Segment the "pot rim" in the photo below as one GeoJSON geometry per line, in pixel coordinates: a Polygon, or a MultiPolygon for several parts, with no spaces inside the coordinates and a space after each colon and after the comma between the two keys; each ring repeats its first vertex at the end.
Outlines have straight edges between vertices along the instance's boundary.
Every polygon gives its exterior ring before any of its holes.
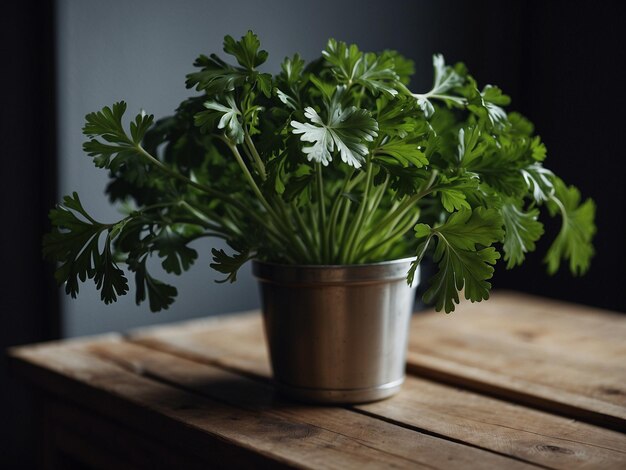
{"type": "MultiPolygon", "coordinates": [[[[338,284],[375,284],[401,280],[405,280],[409,268],[415,257],[404,258],[372,263],[349,265],[292,265],[253,260],[252,265],[253,274],[261,282],[288,285],[315,285],[338,284]]],[[[418,284],[415,279],[414,285],[418,284]]]]}

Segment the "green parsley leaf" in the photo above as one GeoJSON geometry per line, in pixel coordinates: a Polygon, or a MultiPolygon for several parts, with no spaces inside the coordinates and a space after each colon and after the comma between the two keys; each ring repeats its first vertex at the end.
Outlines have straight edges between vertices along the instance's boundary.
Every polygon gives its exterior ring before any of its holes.
{"type": "Polygon", "coordinates": [[[411,76],[415,73],[415,66],[413,61],[405,57],[397,51],[391,50],[386,50],[382,52],[383,56],[391,57],[393,60],[393,71],[397,74],[399,79],[402,84],[407,85],[409,84],[411,76]]]}
{"type": "Polygon", "coordinates": [[[525,182],[535,201],[540,203],[548,200],[554,189],[553,181],[554,175],[551,171],[545,168],[539,163],[534,163],[519,170],[525,182]]]}
{"type": "Polygon", "coordinates": [[[409,139],[390,139],[375,149],[374,153],[377,158],[388,158],[398,162],[405,167],[411,165],[420,168],[428,164],[428,159],[418,143],[409,139]]]}
{"type": "Polygon", "coordinates": [[[441,202],[444,208],[447,212],[451,213],[465,209],[471,209],[471,206],[467,199],[472,196],[477,192],[479,183],[477,179],[471,173],[464,176],[460,176],[448,177],[444,175],[439,175],[439,180],[433,189],[435,194],[440,196],[441,202]]]}
{"type": "Polygon", "coordinates": [[[252,70],[262,64],[267,60],[268,54],[265,50],[259,50],[260,46],[260,42],[256,34],[249,30],[239,41],[235,41],[231,36],[227,35],[224,39],[224,51],[229,54],[234,56],[239,64],[249,70],[252,70]]]}
{"type": "Polygon", "coordinates": [[[437,238],[433,259],[438,264],[439,270],[432,278],[428,289],[423,296],[426,303],[434,302],[438,310],[445,309],[446,313],[452,312],[459,301],[458,292],[464,289],[466,299],[474,302],[488,299],[491,285],[488,281],[492,276],[494,270],[493,266],[500,255],[491,244],[501,239],[504,233],[502,229],[502,219],[496,210],[491,209],[477,208],[472,211],[466,210],[453,213],[444,224],[434,228],[424,224],[418,224],[415,229],[417,238],[426,239],[421,246],[421,254],[425,251],[432,239],[437,238]]]}
{"type": "Polygon", "coordinates": [[[382,183],[387,175],[390,179],[389,186],[394,190],[399,197],[403,197],[409,195],[415,195],[419,189],[423,186],[430,176],[429,172],[424,168],[418,168],[414,166],[404,166],[393,160],[376,158],[376,163],[381,166],[383,171],[379,172],[375,179],[377,185],[382,183]]]}
{"type": "Polygon", "coordinates": [[[102,300],[107,304],[117,301],[117,296],[126,294],[128,291],[128,283],[123,271],[117,266],[113,257],[111,250],[110,240],[108,238],[101,253],[93,249],[92,254],[94,262],[94,281],[98,290],[100,290],[102,300]]]}
{"type": "Polygon", "coordinates": [[[546,159],[547,150],[545,146],[541,141],[540,137],[537,136],[532,139],[531,145],[532,157],[536,160],[540,162],[546,159]]]}
{"type": "MultiPolygon", "coordinates": [[[[307,156],[308,160],[317,162],[327,166],[332,159],[332,153],[336,148],[343,162],[356,168],[360,168],[364,161],[364,157],[368,152],[367,142],[371,142],[377,136],[378,126],[376,122],[368,111],[353,106],[345,109],[340,108],[339,99],[335,99],[327,108],[327,118],[325,122],[312,107],[305,108],[305,116],[310,122],[303,123],[293,120],[291,121],[292,133],[301,135],[300,139],[304,142],[310,142],[314,145],[303,147],[303,151],[307,156]]],[[[337,94],[341,92],[339,87],[337,94]]]]}
{"type": "Polygon", "coordinates": [[[249,251],[243,251],[229,256],[223,249],[218,250],[214,248],[212,249],[213,261],[210,266],[217,271],[227,275],[226,279],[215,281],[221,283],[229,282],[232,283],[236,281],[237,277],[237,273],[241,266],[251,259],[249,251]]]}
{"type": "Polygon", "coordinates": [[[388,53],[379,55],[372,53],[362,53],[355,44],[348,45],[344,42],[339,42],[331,38],[322,54],[332,66],[332,72],[340,83],[350,87],[354,85],[361,85],[375,96],[382,93],[390,97],[396,96],[398,92],[397,88],[401,78],[394,72],[395,62],[394,55],[388,53]]]}
{"type": "Polygon", "coordinates": [[[117,226],[97,222],[84,209],[77,193],[70,196],[65,196],[62,203],[49,212],[53,230],[44,236],[43,245],[43,253],[46,258],[62,263],[55,273],[55,278],[59,284],[65,283],[65,292],[75,298],[79,291],[78,281],[83,282],[87,279],[94,279],[96,286],[101,292],[101,299],[107,304],[117,300],[117,296],[125,294],[128,290],[128,284],[123,272],[117,265],[111,254],[111,242],[116,233],[108,233],[102,251],[100,251],[99,244],[102,233],[110,232],[117,226]]]}
{"type": "Polygon", "coordinates": [[[271,74],[265,73],[257,73],[255,76],[256,84],[261,92],[268,98],[272,96],[272,78],[271,74]]]}
{"type": "Polygon", "coordinates": [[[210,132],[210,127],[214,124],[216,116],[220,118],[217,126],[218,129],[225,129],[225,134],[229,139],[238,144],[242,143],[244,139],[244,130],[240,120],[241,116],[241,112],[238,108],[232,95],[226,95],[225,99],[227,103],[227,106],[216,101],[208,101],[203,104],[208,111],[201,112],[195,115],[195,123],[202,129],[210,132]]]}
{"type": "Polygon", "coordinates": [[[417,102],[427,119],[436,111],[430,100],[434,98],[455,106],[464,105],[466,101],[464,98],[450,94],[451,90],[462,85],[465,80],[451,67],[446,65],[443,55],[436,53],[433,57],[434,81],[432,89],[428,92],[424,94],[412,94],[417,100],[417,102]]]}
{"type": "Polygon", "coordinates": [[[569,267],[572,274],[581,275],[587,271],[594,253],[594,249],[591,242],[596,230],[594,222],[595,212],[595,202],[591,199],[587,199],[581,205],[581,196],[579,190],[573,186],[567,187],[563,181],[558,178],[554,178],[554,193],[548,201],[547,206],[552,217],[560,213],[562,220],[562,226],[558,235],[549,249],[545,258],[549,273],[554,274],[559,268],[562,259],[569,260],[569,267]]]}
{"type": "Polygon", "coordinates": [[[289,88],[297,87],[302,79],[302,75],[304,68],[305,62],[297,52],[292,58],[286,57],[281,64],[281,72],[279,75],[279,80],[282,80],[289,88]]]}
{"type": "Polygon", "coordinates": [[[201,71],[188,74],[186,82],[187,88],[196,88],[197,91],[203,91],[208,95],[215,95],[234,91],[236,87],[242,86],[247,80],[249,75],[248,71],[234,67],[226,63],[214,54],[209,56],[201,55],[194,61],[194,66],[201,68],[201,71]]]}
{"type": "Polygon", "coordinates": [[[471,209],[466,196],[462,191],[453,189],[449,189],[447,190],[441,191],[441,201],[443,206],[446,211],[450,213],[464,209],[471,209]]]}
{"type": "Polygon", "coordinates": [[[535,243],[544,232],[543,225],[537,219],[539,215],[539,210],[534,208],[526,212],[522,210],[522,202],[510,199],[500,207],[500,213],[504,222],[505,232],[503,247],[505,253],[504,260],[507,261],[507,269],[510,269],[517,265],[521,265],[525,258],[525,253],[535,251],[535,243]]]}
{"type": "Polygon", "coordinates": [[[164,226],[152,241],[154,249],[158,250],[158,256],[164,258],[162,265],[166,272],[170,273],[179,274],[189,269],[198,256],[197,250],[187,247],[188,239],[175,231],[169,226],[164,226]]]}
{"type": "Polygon", "coordinates": [[[137,306],[148,298],[150,310],[156,312],[169,308],[177,295],[177,289],[152,277],[148,272],[146,266],[147,254],[139,260],[132,260],[129,264],[129,269],[135,272],[136,295],[135,299],[137,306]]]}
{"type": "Polygon", "coordinates": [[[84,151],[93,158],[97,167],[109,169],[115,171],[129,159],[138,155],[138,148],[148,129],[152,124],[154,119],[153,115],[147,115],[143,112],[137,115],[134,121],[130,123],[131,136],[129,137],[123,127],[122,120],[127,107],[126,103],[122,101],[114,104],[111,108],[105,106],[101,111],[88,114],[86,118],[86,122],[82,133],[91,139],[83,144],[84,151]]]}
{"type": "Polygon", "coordinates": [[[418,109],[416,101],[412,98],[401,96],[394,99],[390,99],[384,96],[380,96],[376,101],[376,112],[375,116],[382,134],[387,134],[390,136],[404,138],[410,134],[414,137],[420,137],[428,133],[432,130],[427,122],[415,118],[416,110],[418,109]]]}
{"type": "Polygon", "coordinates": [[[458,155],[458,160],[465,166],[471,166],[472,162],[481,157],[486,150],[487,144],[480,140],[481,134],[480,126],[469,127],[465,128],[460,128],[458,132],[458,145],[457,149],[458,155]]]}
{"type": "Polygon", "coordinates": [[[466,85],[459,91],[465,98],[468,110],[478,117],[487,128],[501,131],[510,125],[507,114],[501,106],[509,104],[510,100],[508,96],[503,94],[499,88],[491,85],[486,85],[481,92],[478,90],[476,82],[470,75],[466,75],[466,85]]]}
{"type": "Polygon", "coordinates": [[[479,132],[477,128],[468,128],[468,132],[459,132],[459,156],[461,157],[460,166],[466,170],[479,176],[481,182],[502,193],[510,196],[523,194],[528,189],[519,166],[524,165],[524,153],[527,148],[527,143],[509,142],[498,143],[491,137],[479,132]],[[483,135],[483,140],[478,139],[483,135]]]}

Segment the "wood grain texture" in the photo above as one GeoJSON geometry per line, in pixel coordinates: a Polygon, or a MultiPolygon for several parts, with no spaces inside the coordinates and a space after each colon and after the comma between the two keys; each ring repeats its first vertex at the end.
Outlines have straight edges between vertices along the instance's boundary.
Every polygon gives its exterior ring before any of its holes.
{"type": "MultiPolygon", "coordinates": [[[[410,466],[421,468],[468,468],[473,462],[480,461],[483,468],[524,468],[528,466],[495,454],[425,434],[367,416],[345,408],[333,407],[308,406],[286,401],[277,396],[269,383],[250,379],[233,372],[127,342],[116,344],[93,344],[88,351],[102,359],[116,363],[121,366],[167,383],[171,383],[197,393],[235,406],[327,430],[355,441],[367,447],[404,458],[410,466]]],[[[344,452],[360,451],[345,446],[344,452]]]]}
{"type": "MultiPolygon", "coordinates": [[[[93,410],[147,438],[166,441],[191,459],[199,459],[209,466],[217,466],[221,462],[229,462],[233,465],[264,468],[291,468],[298,465],[291,463],[280,455],[266,455],[263,445],[258,451],[250,442],[242,441],[232,429],[232,423],[240,420],[253,430],[252,436],[279,434],[280,423],[261,423],[254,415],[246,414],[179,389],[153,381],[101,360],[85,351],[84,347],[92,342],[93,338],[88,341],[15,348],[11,350],[11,367],[21,376],[48,393],[73,405],[93,410]]],[[[110,336],[103,340],[112,340],[110,336]]]]}
{"type": "Polygon", "coordinates": [[[410,372],[548,410],[626,432],[626,316],[609,312],[520,294],[495,294],[490,301],[481,303],[463,303],[453,315],[442,315],[433,311],[418,315],[412,321],[408,360],[410,372]]]}
{"type": "MultiPolygon", "coordinates": [[[[626,317],[620,314],[516,293],[495,293],[490,301],[479,303],[463,302],[451,316],[429,311],[415,315],[412,322],[408,358],[408,373],[488,394],[620,431],[626,431],[626,317]]],[[[177,349],[191,355],[200,348],[206,361],[208,357],[214,364],[249,372],[253,370],[265,377],[271,374],[263,340],[261,319],[258,315],[247,314],[234,318],[187,324],[185,328],[164,328],[138,332],[136,336],[147,343],[166,336],[168,345],[176,345],[177,349]],[[224,336],[216,335],[208,345],[203,332],[216,326],[224,336]],[[239,350],[233,355],[230,341],[238,344],[239,350]]]]}
{"type": "MultiPolygon", "coordinates": [[[[360,412],[405,426],[463,442],[550,468],[626,468],[626,435],[599,427],[461,389],[437,383],[415,376],[409,376],[400,394],[392,399],[355,407],[360,412]]],[[[252,315],[233,317],[218,324],[187,325],[183,328],[169,327],[135,333],[130,339],[151,348],[187,358],[192,361],[213,365],[250,376],[269,380],[269,371],[260,317],[252,315]]]]}
{"type": "Polygon", "coordinates": [[[111,469],[121,470],[130,469],[182,468],[191,470],[198,469],[205,469],[209,463],[208,459],[195,457],[185,452],[172,441],[151,439],[129,428],[123,423],[116,423],[103,416],[81,407],[64,403],[58,399],[53,399],[46,403],[45,417],[48,427],[49,442],[46,468],[57,469],[68,469],[67,456],[71,456],[71,461],[90,468],[106,470],[111,469]]]}
{"type": "MultiPolygon", "coordinates": [[[[19,361],[17,367],[28,365],[30,370],[22,370],[41,386],[87,407],[98,409],[141,433],[146,432],[154,439],[186,442],[185,452],[197,458],[212,456],[208,465],[214,466],[222,460],[230,465],[270,467],[279,466],[311,468],[465,468],[474,461],[484,462],[484,468],[528,468],[526,464],[488,452],[417,432],[342,408],[324,408],[301,406],[275,400],[272,388],[267,385],[218,368],[211,367],[108,337],[78,344],[53,345],[13,351],[14,360],[19,361]],[[160,426],[144,429],[147,411],[163,418],[160,426]],[[126,406],[108,402],[103,396],[120,399],[126,406]],[[182,428],[186,428],[186,436],[181,435],[182,428]]],[[[80,436],[63,431],[60,436],[65,447],[80,444],[80,436]]],[[[113,463],[115,456],[108,455],[107,459],[113,463]]]]}
{"type": "Polygon", "coordinates": [[[101,454],[97,461],[141,468],[142,456],[149,453],[166,468],[173,455],[184,455],[189,467],[214,466],[337,468],[485,468],[626,469],[626,434],[620,432],[624,415],[625,353],[626,321],[617,314],[508,293],[482,304],[462,304],[454,315],[423,313],[413,317],[407,379],[402,391],[393,399],[352,407],[313,407],[289,402],[274,394],[260,314],[255,312],[143,329],[126,336],[111,335],[16,348],[11,353],[15,371],[58,398],[51,412],[57,448],[65,448],[82,462],[101,454]],[[600,426],[567,418],[572,415],[600,426]],[[116,435],[110,441],[101,442],[106,434],[116,435]]]}

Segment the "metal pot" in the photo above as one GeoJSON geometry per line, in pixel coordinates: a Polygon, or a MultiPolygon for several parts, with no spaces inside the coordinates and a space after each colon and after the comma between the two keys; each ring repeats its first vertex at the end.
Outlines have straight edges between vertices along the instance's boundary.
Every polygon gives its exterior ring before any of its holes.
{"type": "Polygon", "coordinates": [[[292,266],[253,261],[253,272],[260,282],[265,330],[276,385],[280,391],[295,399],[312,402],[329,403],[362,403],[386,398],[396,393],[404,380],[408,330],[415,297],[415,287],[420,279],[417,272],[413,287],[407,286],[406,275],[413,258],[371,264],[339,266],[292,266]]]}

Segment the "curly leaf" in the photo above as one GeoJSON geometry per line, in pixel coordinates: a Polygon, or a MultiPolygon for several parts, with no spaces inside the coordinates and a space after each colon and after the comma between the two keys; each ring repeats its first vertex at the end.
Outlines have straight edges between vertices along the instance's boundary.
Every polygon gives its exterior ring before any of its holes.
{"type": "Polygon", "coordinates": [[[331,64],[333,74],[341,84],[349,86],[360,85],[369,91],[375,96],[382,93],[390,97],[396,96],[398,92],[397,88],[400,83],[400,78],[395,71],[395,62],[393,54],[386,54],[362,53],[355,44],[348,45],[344,42],[339,42],[331,38],[322,54],[327,62],[331,64]]]}
{"type": "Polygon", "coordinates": [[[152,245],[158,252],[158,256],[163,258],[162,265],[166,272],[180,275],[184,271],[188,270],[198,257],[197,251],[187,246],[189,240],[185,237],[174,231],[170,226],[165,226],[152,241],[152,245]]]}
{"type": "Polygon", "coordinates": [[[451,90],[463,84],[464,80],[452,67],[446,65],[443,55],[436,53],[433,57],[434,81],[432,89],[428,92],[424,94],[413,94],[417,101],[426,118],[432,116],[435,110],[433,105],[430,100],[437,99],[456,106],[463,105],[467,101],[463,98],[449,93],[451,90]]]}
{"type": "Polygon", "coordinates": [[[248,79],[249,73],[245,70],[233,67],[221,60],[215,54],[209,56],[201,55],[194,61],[194,66],[202,68],[199,72],[190,73],[186,76],[186,88],[194,88],[198,91],[203,91],[208,95],[214,95],[232,91],[236,88],[244,84],[248,79]]]}
{"type": "Polygon", "coordinates": [[[400,164],[405,167],[412,165],[418,168],[425,167],[428,163],[428,159],[418,143],[409,139],[400,139],[396,140],[390,140],[377,148],[374,153],[379,158],[388,158],[399,163],[400,164]]]}
{"type": "Polygon", "coordinates": [[[174,302],[177,292],[176,288],[163,282],[153,278],[148,272],[146,266],[147,255],[140,260],[134,260],[129,262],[129,268],[135,272],[136,295],[135,300],[137,305],[139,305],[148,298],[150,310],[156,312],[166,309],[174,302]]]}
{"type": "Polygon", "coordinates": [[[531,192],[533,197],[536,202],[543,202],[548,200],[554,189],[553,178],[554,180],[554,174],[549,170],[545,168],[539,163],[535,163],[533,164],[521,169],[520,171],[529,191],[531,192]]]}
{"type": "Polygon", "coordinates": [[[371,142],[377,136],[378,126],[368,111],[354,107],[343,110],[335,102],[328,107],[328,118],[324,121],[316,111],[310,107],[305,108],[305,116],[311,122],[301,123],[292,119],[291,124],[293,133],[301,135],[300,139],[304,142],[310,142],[314,145],[304,147],[303,151],[307,156],[308,160],[321,163],[326,166],[332,159],[332,153],[336,148],[343,162],[356,168],[360,168],[368,151],[367,142],[371,142]]]}
{"type": "Polygon", "coordinates": [[[97,289],[101,291],[101,298],[107,304],[117,300],[117,296],[125,294],[128,290],[128,284],[123,272],[117,265],[111,254],[111,243],[117,224],[110,225],[97,222],[86,212],[76,192],[71,196],[65,196],[63,202],[50,212],[50,217],[53,227],[52,231],[44,236],[43,243],[43,253],[46,258],[62,263],[54,274],[58,284],[65,284],[65,292],[75,298],[79,291],[79,279],[82,283],[88,279],[94,279],[97,289]],[[104,232],[109,232],[101,252],[99,246],[99,240],[104,232]]]}
{"type": "Polygon", "coordinates": [[[535,243],[544,232],[543,225],[537,219],[539,215],[539,210],[535,208],[525,212],[521,208],[521,201],[510,200],[502,205],[500,212],[504,221],[505,233],[503,247],[505,253],[504,260],[507,261],[507,269],[510,269],[517,265],[521,265],[525,258],[525,253],[535,251],[535,243]]]}
{"type": "Polygon", "coordinates": [[[93,252],[94,264],[94,280],[96,287],[101,292],[101,299],[106,305],[116,301],[118,296],[128,293],[128,283],[123,271],[115,263],[111,252],[111,248],[108,238],[101,254],[97,250],[93,252]]]}
{"type": "Polygon", "coordinates": [[[548,201],[548,208],[552,217],[560,212],[562,219],[562,224],[560,232],[549,249],[545,258],[549,273],[554,274],[559,268],[562,259],[569,260],[570,271],[575,275],[581,275],[587,271],[594,253],[594,249],[591,241],[597,229],[594,222],[595,214],[595,204],[592,199],[588,199],[581,204],[581,196],[579,190],[573,186],[567,187],[562,180],[555,178],[555,192],[548,201]]]}
{"type": "Polygon", "coordinates": [[[235,39],[229,35],[225,36],[224,41],[224,51],[229,54],[234,56],[239,64],[249,70],[253,69],[264,63],[267,60],[268,54],[265,50],[259,50],[260,46],[260,42],[256,34],[249,30],[239,41],[235,41],[235,39]]]}
{"type": "Polygon", "coordinates": [[[227,106],[215,101],[208,101],[203,104],[208,111],[201,112],[195,115],[195,120],[197,125],[204,129],[210,128],[219,117],[217,128],[223,129],[227,137],[231,140],[239,144],[243,143],[244,137],[244,130],[240,120],[241,114],[234,99],[231,95],[226,95],[227,106]]]}
{"type": "Polygon", "coordinates": [[[423,296],[426,303],[434,302],[438,311],[443,309],[448,313],[454,310],[459,301],[458,291],[464,289],[466,299],[474,302],[488,299],[491,285],[488,281],[493,275],[493,266],[500,255],[494,248],[489,246],[503,237],[502,220],[498,212],[492,209],[477,208],[473,211],[465,210],[453,213],[444,224],[434,228],[424,224],[418,224],[415,228],[417,238],[424,239],[421,246],[421,257],[434,237],[437,239],[433,259],[438,264],[439,270],[431,280],[430,286],[423,296]]]}
{"type": "Polygon", "coordinates": [[[247,250],[233,255],[229,255],[222,249],[218,250],[213,247],[212,252],[214,262],[210,264],[211,268],[212,268],[219,272],[228,275],[225,279],[215,281],[221,283],[229,282],[232,283],[236,281],[237,277],[237,273],[241,266],[247,262],[250,258],[250,254],[247,250]]]}
{"type": "Polygon", "coordinates": [[[83,129],[83,134],[91,139],[83,144],[83,150],[94,159],[95,166],[116,171],[130,158],[138,156],[140,152],[138,148],[147,131],[152,124],[154,119],[153,115],[148,115],[143,111],[135,117],[134,121],[130,123],[130,137],[125,131],[122,124],[122,119],[127,107],[125,102],[121,101],[110,107],[104,107],[101,111],[88,114],[83,129]]]}

